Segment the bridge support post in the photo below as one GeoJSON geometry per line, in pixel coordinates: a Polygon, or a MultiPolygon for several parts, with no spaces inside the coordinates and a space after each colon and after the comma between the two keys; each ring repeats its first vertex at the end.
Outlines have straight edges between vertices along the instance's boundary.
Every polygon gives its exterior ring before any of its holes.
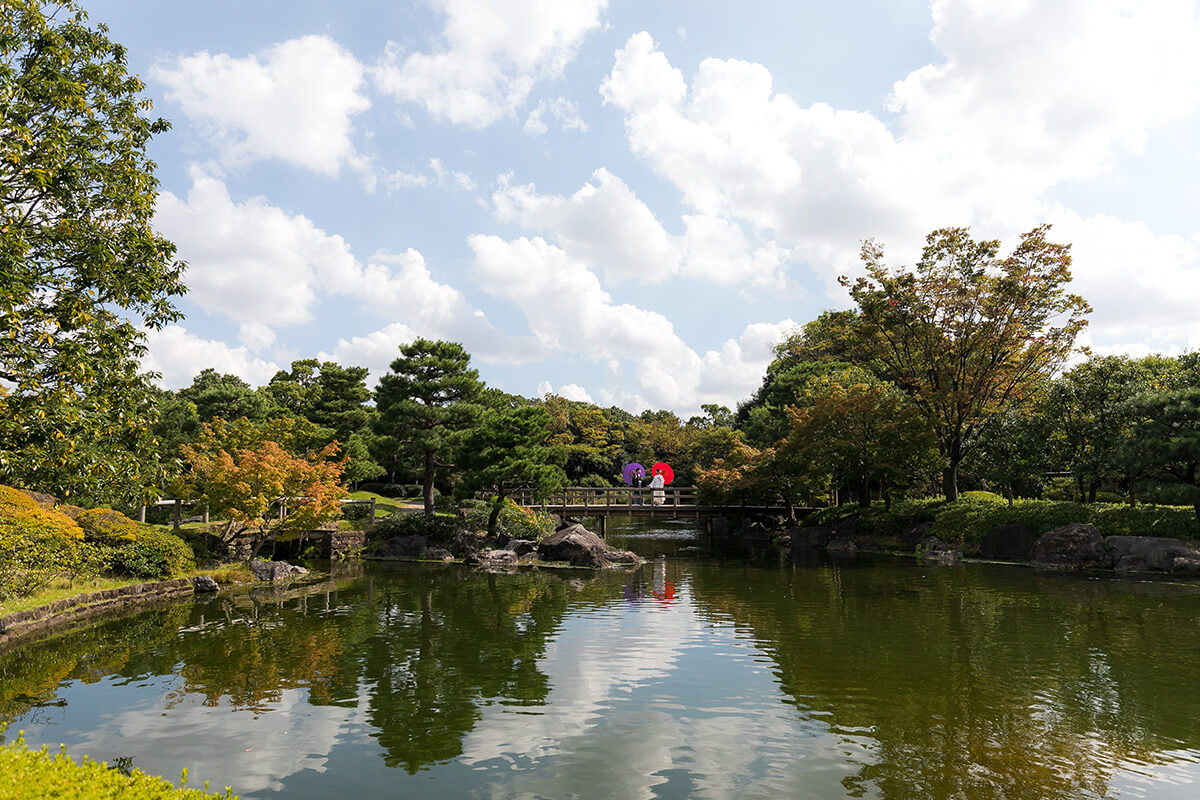
{"type": "Polygon", "coordinates": [[[607,516],[606,514],[597,517],[598,527],[598,533],[601,538],[606,538],[607,516]]]}

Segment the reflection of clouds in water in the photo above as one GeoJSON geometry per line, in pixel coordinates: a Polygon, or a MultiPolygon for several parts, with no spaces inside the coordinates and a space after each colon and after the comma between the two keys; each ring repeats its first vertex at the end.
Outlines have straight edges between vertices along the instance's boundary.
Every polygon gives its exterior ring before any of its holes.
{"type": "MultiPolygon", "coordinates": [[[[134,756],[134,766],[152,774],[161,774],[177,783],[182,766],[189,769],[189,785],[196,788],[209,779],[214,790],[231,784],[239,794],[283,789],[283,779],[302,770],[324,773],[333,747],[344,741],[354,741],[358,747],[371,747],[370,730],[362,704],[355,708],[309,705],[305,689],[283,689],[269,712],[254,715],[244,710],[235,712],[227,705],[208,707],[201,705],[204,698],[196,694],[184,695],[162,714],[148,714],[147,709],[163,703],[162,697],[140,702],[124,711],[102,716],[84,737],[68,745],[71,752],[87,753],[98,761],[125,755],[134,756]],[[152,753],[144,755],[137,751],[139,742],[153,742],[152,753]]],[[[109,707],[122,707],[110,697],[109,707]]]]}
{"type": "Polygon", "coordinates": [[[482,718],[464,742],[462,762],[488,772],[488,781],[476,791],[479,796],[501,798],[582,796],[644,799],[662,794],[697,797],[841,796],[845,769],[836,767],[850,748],[860,760],[869,758],[866,748],[829,733],[826,727],[780,701],[779,689],[763,655],[727,626],[705,622],[697,618],[689,591],[683,589],[680,602],[666,607],[655,601],[609,608],[571,618],[548,648],[538,668],[552,678],[544,712],[498,705],[483,708],[482,718]],[[705,649],[704,658],[689,662],[689,650],[705,649]],[[727,665],[714,671],[713,658],[720,658],[727,665]]]}

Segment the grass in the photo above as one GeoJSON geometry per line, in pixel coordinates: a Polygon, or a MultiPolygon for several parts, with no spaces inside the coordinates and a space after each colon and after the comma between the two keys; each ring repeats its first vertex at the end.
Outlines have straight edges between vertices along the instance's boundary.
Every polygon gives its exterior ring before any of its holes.
{"type": "MultiPolygon", "coordinates": [[[[32,594],[17,598],[0,601],[0,616],[36,608],[64,599],[109,589],[114,589],[142,583],[151,583],[156,581],[134,578],[94,578],[76,580],[73,584],[64,579],[60,579],[32,594]]],[[[209,575],[221,585],[233,585],[254,581],[247,565],[238,563],[224,566],[214,569],[199,569],[177,576],[187,578],[203,575],[209,575]]]]}
{"type": "Polygon", "coordinates": [[[385,516],[422,503],[422,498],[406,498],[402,499],[390,498],[374,493],[362,490],[349,493],[349,499],[362,500],[376,499],[376,517],[385,516]]]}

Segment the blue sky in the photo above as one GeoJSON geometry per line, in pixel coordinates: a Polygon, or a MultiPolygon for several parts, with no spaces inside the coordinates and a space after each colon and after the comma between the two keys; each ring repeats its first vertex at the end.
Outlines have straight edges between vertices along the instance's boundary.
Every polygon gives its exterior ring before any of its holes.
{"type": "Polygon", "coordinates": [[[1096,309],[1084,342],[1100,352],[1178,352],[1200,346],[1200,150],[1200,15],[1194,2],[956,0],[852,2],[425,0],[418,2],[158,2],[99,0],[85,4],[93,21],[107,23],[172,129],[151,144],[162,187],[155,223],[190,264],[184,322],[150,335],[148,366],[177,388],[208,365],[260,384],[295,358],[320,356],[381,371],[414,335],[462,341],[488,383],[528,396],[550,391],[636,411],[650,406],[690,413],[707,401],[734,405],[756,388],[775,342],[825,308],[848,307],[836,276],[855,273],[861,239],[879,238],[896,264],[910,263],[929,229],[956,224],[1006,242],[1043,221],[1075,249],[1075,287],[1096,309]]]}

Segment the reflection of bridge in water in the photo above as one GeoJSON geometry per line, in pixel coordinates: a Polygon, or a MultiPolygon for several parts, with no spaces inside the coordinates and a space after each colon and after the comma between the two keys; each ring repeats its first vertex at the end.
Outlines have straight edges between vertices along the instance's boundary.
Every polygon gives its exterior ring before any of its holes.
{"type": "MultiPolygon", "coordinates": [[[[568,487],[559,494],[538,498],[532,490],[517,490],[512,496],[515,502],[524,507],[558,514],[563,517],[594,517],[598,522],[600,535],[605,535],[606,521],[610,516],[689,518],[703,519],[709,533],[713,518],[753,514],[774,514],[787,513],[787,506],[781,501],[768,504],[757,503],[701,504],[695,487],[636,488],[622,486],[618,487],[568,487]]],[[[806,515],[814,509],[796,507],[795,512],[798,517],[806,515]]]]}

